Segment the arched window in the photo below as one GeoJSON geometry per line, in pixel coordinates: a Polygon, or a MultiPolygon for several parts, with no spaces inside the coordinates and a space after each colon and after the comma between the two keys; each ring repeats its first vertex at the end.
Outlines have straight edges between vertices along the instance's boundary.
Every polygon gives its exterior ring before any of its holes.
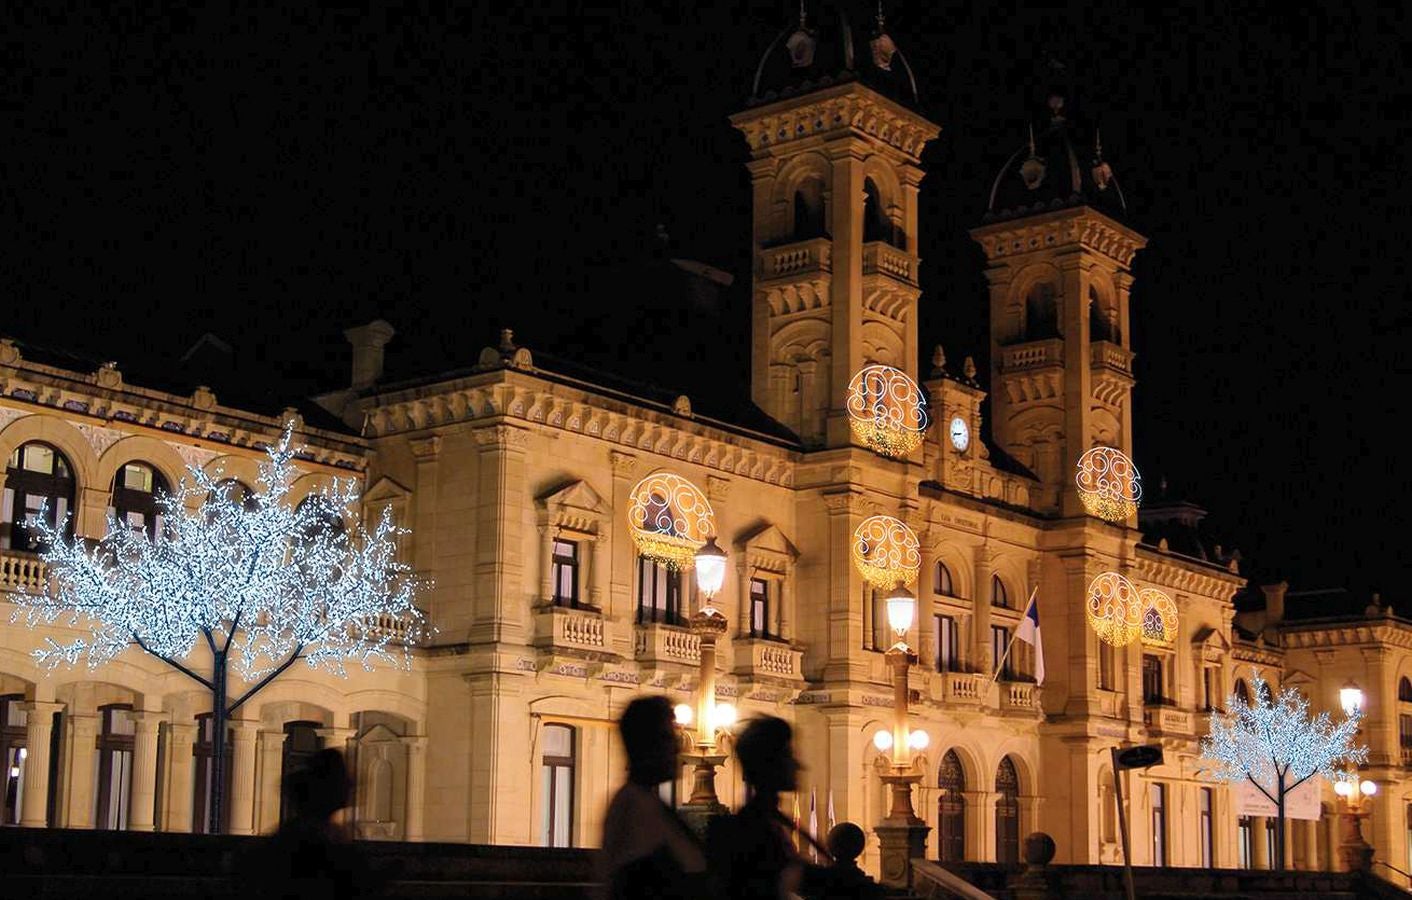
{"type": "Polygon", "coordinates": [[[223,500],[233,501],[240,504],[245,510],[252,510],[258,506],[254,490],[242,481],[234,478],[226,478],[217,482],[212,492],[213,498],[218,497],[223,500]]]}
{"type": "Polygon", "coordinates": [[[1251,694],[1248,685],[1244,679],[1237,679],[1233,692],[1238,701],[1247,706],[1251,706],[1251,694]]]}
{"type": "Polygon", "coordinates": [[[794,240],[801,241],[827,236],[823,182],[815,178],[809,178],[800,183],[793,196],[794,227],[792,236],[794,240]]]}
{"type": "Polygon", "coordinates": [[[1090,341],[1107,341],[1121,344],[1118,326],[1100,300],[1096,289],[1090,286],[1089,291],[1089,313],[1090,341]]]}
{"type": "Polygon", "coordinates": [[[864,178],[864,205],[863,238],[864,242],[883,241],[901,248],[901,242],[882,202],[881,195],[874,181],[870,178],[864,178]]]}
{"type": "MultiPolygon", "coordinates": [[[[192,833],[210,833],[210,814],[214,776],[214,731],[212,714],[206,713],[196,716],[197,730],[193,751],[194,764],[192,833]]],[[[224,755],[225,759],[223,796],[230,799],[233,782],[233,746],[232,733],[228,728],[224,755]]],[[[230,803],[228,799],[223,806],[223,832],[229,823],[230,803]]]]}
{"type": "Polygon", "coordinates": [[[135,731],[135,721],[131,705],[115,704],[100,708],[101,730],[97,738],[98,770],[95,829],[124,830],[128,824],[135,731]]]}
{"type": "Polygon", "coordinates": [[[1060,337],[1057,303],[1054,286],[1048,283],[1041,283],[1033,286],[1026,297],[1025,322],[1025,341],[1035,341],[1060,337]]]}
{"type": "Polygon", "coordinates": [[[158,494],[166,495],[170,492],[166,479],[150,465],[140,462],[131,462],[121,466],[115,476],[112,488],[112,505],[109,511],[116,521],[135,530],[144,531],[150,539],[155,537],[162,517],[157,502],[158,494]]]}
{"type": "Polygon", "coordinates": [[[939,767],[938,782],[940,792],[938,811],[938,847],[940,860],[954,862],[965,860],[965,817],[966,801],[964,795],[966,789],[964,771],[954,750],[949,750],[942,759],[939,767]]]}
{"type": "Polygon", "coordinates": [[[934,593],[946,596],[955,596],[953,581],[950,571],[942,562],[938,561],[935,565],[934,574],[934,593]]]}
{"type": "Polygon", "coordinates": [[[997,770],[995,790],[999,796],[996,805],[996,858],[998,863],[1014,865],[1019,863],[1019,781],[1016,767],[1007,755],[1001,761],[997,770]]]}
{"type": "Polygon", "coordinates": [[[1404,676],[1399,680],[1398,695],[1399,701],[1406,702],[1412,702],[1412,680],[1404,676]]]}
{"type": "Polygon", "coordinates": [[[998,575],[993,575],[991,583],[991,602],[993,606],[1005,608],[1010,608],[1010,603],[1007,590],[1004,584],[998,575]]]}
{"type": "Polygon", "coordinates": [[[573,819],[575,812],[574,796],[575,790],[575,764],[576,736],[573,727],[557,724],[546,724],[541,735],[541,793],[543,805],[540,840],[541,847],[572,847],[574,843],[573,819]]]}
{"type": "Polygon", "coordinates": [[[317,732],[322,726],[319,722],[311,721],[286,722],[283,729],[285,736],[281,764],[281,800],[280,817],[283,822],[292,812],[291,799],[289,795],[290,776],[304,767],[309,759],[322,748],[322,739],[317,732]]]}
{"type": "Polygon", "coordinates": [[[311,494],[299,503],[297,510],[302,511],[308,509],[313,511],[312,522],[305,536],[310,540],[319,540],[325,533],[335,539],[346,537],[347,527],[341,515],[328,498],[320,494],[311,494]]]}
{"type": "Polygon", "coordinates": [[[0,763],[4,767],[0,775],[0,781],[4,787],[3,797],[0,797],[0,825],[18,825],[21,819],[27,752],[27,713],[19,706],[26,701],[22,694],[0,696],[0,763]]]}
{"type": "MultiPolygon", "coordinates": [[[[42,515],[51,526],[65,519],[73,507],[75,484],[70,464],[58,450],[48,444],[30,442],[15,449],[9,457],[3,494],[0,498],[0,548],[39,552],[43,550],[38,538],[29,526],[42,515]]],[[[73,526],[70,519],[65,528],[66,536],[72,536],[73,526]]]]}

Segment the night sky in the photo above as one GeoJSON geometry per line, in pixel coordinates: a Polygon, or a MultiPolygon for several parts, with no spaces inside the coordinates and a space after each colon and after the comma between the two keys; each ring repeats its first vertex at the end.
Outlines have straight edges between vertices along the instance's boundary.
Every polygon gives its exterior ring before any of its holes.
{"type": "MultiPolygon", "coordinates": [[[[209,4],[169,13],[143,2],[96,13],[85,4],[10,4],[1,15],[0,333],[96,359],[116,359],[133,382],[182,386],[181,354],[208,330],[235,345],[241,378],[216,393],[275,411],[290,397],[340,385],[348,368],[342,329],[380,314],[399,329],[388,363],[395,378],[469,365],[503,325],[524,345],[670,387],[675,374],[640,312],[664,307],[632,274],[655,250],[659,222],[670,236],[670,254],[705,261],[737,276],[710,331],[720,339],[709,362],[693,361],[730,386],[745,379],[750,225],[744,143],[725,118],[744,104],[757,59],[796,6],[770,0],[611,6],[465,3],[397,7],[209,4]],[[645,328],[636,356],[619,353],[633,327],[645,328]]],[[[971,353],[985,372],[986,312],[981,253],[965,232],[979,222],[994,172],[1023,139],[1026,119],[1043,99],[1046,58],[1068,65],[1075,108],[1098,124],[1136,225],[1151,241],[1135,262],[1136,456],[1149,484],[1207,505],[1209,533],[1242,551],[1252,578],[1377,591],[1412,614],[1403,544],[1410,528],[1400,450],[1408,405],[1409,154],[1412,150],[1408,12],[1382,3],[1298,9],[1291,3],[1089,4],[1042,12],[1018,3],[887,2],[890,30],[918,76],[924,112],[944,129],[924,157],[922,346],[943,343],[954,366],[971,353]]]]}

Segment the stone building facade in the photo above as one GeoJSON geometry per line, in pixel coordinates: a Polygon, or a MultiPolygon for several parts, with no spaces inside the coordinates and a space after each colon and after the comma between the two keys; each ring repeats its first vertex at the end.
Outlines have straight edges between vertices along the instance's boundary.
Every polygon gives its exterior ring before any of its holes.
{"type": "MultiPolygon", "coordinates": [[[[278,823],[281,774],[314,746],[346,747],[359,772],[354,825],[366,838],[592,846],[625,765],[612,723],[632,698],[654,691],[691,703],[701,646],[682,622],[699,605],[693,584],[638,558],[626,528],[629,491],[642,476],[662,471],[688,478],[708,496],[731,572],[716,603],[731,621],[718,656],[717,694],[747,715],[769,713],[794,722],[803,765],[801,805],[870,827],[885,815],[884,758],[871,736],[890,722],[891,694],[881,602],[851,562],[853,532],[878,512],[905,520],[921,540],[911,718],[932,740],[916,757],[915,807],[930,826],[929,856],[1013,861],[1023,835],[1040,829],[1056,837],[1059,862],[1118,861],[1111,746],[1161,743],[1164,764],[1125,777],[1135,863],[1227,867],[1268,863],[1228,789],[1201,779],[1198,744],[1210,714],[1253,666],[1305,686],[1317,707],[1335,707],[1340,679],[1355,676],[1369,693],[1375,777],[1384,782],[1370,831],[1380,857],[1399,865],[1408,857],[1406,794],[1394,699],[1408,661],[1407,625],[1393,616],[1339,623],[1236,628],[1233,598],[1245,584],[1235,560],[1201,541],[1190,505],[1160,503],[1119,526],[1083,514],[1071,474],[1078,455],[1098,443],[1132,451],[1131,262],[1146,240],[1129,222],[1117,179],[1091,133],[1068,119],[1056,94],[1032,138],[1003,165],[973,236],[985,253],[991,316],[989,390],[937,351],[924,368],[917,328],[921,151],[941,130],[922,114],[902,52],[873,34],[830,23],[780,36],[761,61],[750,104],[731,120],[747,142],[754,203],[750,397],[772,424],[734,422],[694,411],[689,395],[665,404],[543,366],[508,333],[464,371],[387,384],[381,374],[386,322],[351,330],[353,383],[320,399],[348,428],[295,426],[310,452],[301,491],[337,475],[363,481],[366,512],[388,508],[410,531],[400,552],[433,585],[421,598],[438,632],[407,671],[352,672],[347,680],[294,669],[263,691],[234,725],[231,831],[264,832],[278,823]],[[934,422],[921,447],[903,460],[883,457],[853,441],[842,402],[851,375],[872,362],[897,366],[923,386],[934,422]],[[1089,581],[1108,570],[1168,593],[1181,613],[1171,646],[1111,648],[1096,638],[1082,611],[1089,581]],[[1019,643],[996,681],[993,673],[1033,591],[1042,614],[1047,680],[1036,686],[1032,651],[1019,643]]],[[[203,694],[137,651],[100,670],[37,671],[29,653],[44,634],[0,627],[0,745],[17,771],[6,799],[6,824],[191,830],[203,804],[203,694]]],[[[89,373],[47,366],[0,342],[0,458],[7,459],[0,592],[40,588],[44,570],[18,528],[30,496],[64,497],[80,535],[101,535],[109,508],[141,516],[141,494],[178,481],[185,465],[216,466],[243,480],[286,421],[222,406],[205,387],[185,397],[128,385],[114,365],[89,373]]],[[[1336,867],[1326,826],[1297,826],[1290,850],[1296,867],[1336,867]]],[[[739,774],[728,760],[717,781],[726,804],[744,799],[739,774]]]]}

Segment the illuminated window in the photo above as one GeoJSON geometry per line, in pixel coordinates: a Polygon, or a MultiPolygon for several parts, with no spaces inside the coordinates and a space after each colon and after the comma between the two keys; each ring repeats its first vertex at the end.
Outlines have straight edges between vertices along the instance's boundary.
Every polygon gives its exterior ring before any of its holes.
{"type": "Polygon", "coordinates": [[[131,705],[107,705],[100,709],[101,731],[97,738],[98,762],[98,778],[94,827],[98,829],[115,830],[126,829],[129,815],[135,724],[131,705]]]}
{"type": "Polygon", "coordinates": [[[4,766],[0,774],[0,782],[4,788],[3,797],[0,797],[0,825],[16,825],[20,823],[26,773],[27,746],[27,713],[19,706],[26,701],[22,693],[0,697],[0,765],[4,766]]]}
{"type": "Polygon", "coordinates": [[[934,615],[934,621],[936,656],[936,671],[941,672],[959,671],[959,643],[957,625],[953,618],[945,615],[934,615]]]}
{"type": "Polygon", "coordinates": [[[751,578],[749,586],[750,590],[750,637],[770,637],[769,624],[769,583],[763,579],[751,578]]]}
{"type": "Polygon", "coordinates": [[[948,568],[941,562],[937,562],[934,569],[934,593],[945,596],[955,596],[952,576],[948,568]]]}
{"type": "Polygon", "coordinates": [[[938,811],[939,834],[938,839],[939,859],[944,862],[957,862],[965,859],[965,823],[966,801],[964,795],[966,788],[963,769],[954,750],[949,750],[942,759],[939,769],[938,786],[940,792],[938,811]]]}
{"type": "Polygon", "coordinates": [[[1238,821],[1238,845],[1239,867],[1243,869],[1253,869],[1253,848],[1254,844],[1253,825],[1253,819],[1249,816],[1241,816],[1238,821]]]}
{"type": "Polygon", "coordinates": [[[681,611],[681,591],[682,581],[680,569],[672,569],[645,557],[638,557],[638,574],[639,586],[637,620],[640,624],[653,623],[680,624],[682,620],[681,611]]]}
{"type": "Polygon", "coordinates": [[[1164,702],[1162,660],[1154,655],[1144,654],[1142,661],[1143,693],[1144,704],[1160,704],[1164,702]]]}
{"type": "Polygon", "coordinates": [[[1007,755],[1001,761],[996,774],[996,791],[999,796],[996,802],[996,860],[1003,865],[1014,865],[1019,863],[1019,786],[1017,770],[1007,755]]]}
{"type": "MultiPolygon", "coordinates": [[[[30,526],[42,516],[51,525],[64,520],[72,509],[75,492],[75,484],[71,468],[64,456],[52,447],[39,443],[27,443],[13,451],[8,460],[4,488],[0,495],[0,548],[39,552],[44,549],[30,526]]],[[[66,527],[66,535],[72,536],[72,520],[66,527]]]]}
{"type": "Polygon", "coordinates": [[[998,575],[993,575],[991,583],[991,602],[993,606],[1005,608],[1010,608],[1009,596],[1004,584],[1001,580],[998,575]]]}
{"type": "Polygon", "coordinates": [[[145,532],[150,539],[155,537],[161,518],[157,501],[159,496],[169,493],[166,480],[150,465],[140,462],[133,462],[122,465],[115,476],[112,488],[112,505],[108,511],[118,522],[136,530],[145,532]]]}
{"type": "Polygon", "coordinates": [[[553,597],[555,605],[563,607],[577,607],[579,603],[579,546],[576,542],[556,539],[552,543],[551,577],[554,591],[553,597]]]}
{"type": "Polygon", "coordinates": [[[539,845],[547,847],[573,847],[573,823],[574,809],[575,731],[572,727],[556,724],[544,725],[542,733],[541,776],[541,790],[543,810],[539,845]]]}

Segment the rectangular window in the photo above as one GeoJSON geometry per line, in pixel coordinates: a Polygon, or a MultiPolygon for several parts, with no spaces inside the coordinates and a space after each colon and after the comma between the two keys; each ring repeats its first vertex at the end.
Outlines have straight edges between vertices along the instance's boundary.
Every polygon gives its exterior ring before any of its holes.
{"type": "Polygon", "coordinates": [[[767,581],[757,578],[751,578],[749,583],[750,597],[750,637],[769,637],[769,585],[767,581]]]}
{"type": "Polygon", "coordinates": [[[1005,654],[1010,645],[1010,630],[1004,627],[991,625],[992,641],[992,666],[1000,665],[998,680],[1009,681],[1014,680],[1014,671],[1012,659],[1005,654]],[[1003,665],[1001,665],[1002,657],[1004,657],[1003,665]]]}
{"type": "Polygon", "coordinates": [[[22,468],[28,471],[47,475],[54,474],[54,452],[49,447],[41,444],[33,443],[24,446],[23,453],[22,468]]]}
{"type": "Polygon", "coordinates": [[[1099,668],[1099,688],[1111,691],[1115,689],[1114,676],[1114,656],[1115,650],[1112,644],[1100,639],[1098,648],[1099,668]]]}
{"type": "Polygon", "coordinates": [[[1157,704],[1163,702],[1163,684],[1161,660],[1157,656],[1144,654],[1142,666],[1143,690],[1144,702],[1148,704],[1157,704]]]}
{"type": "Polygon", "coordinates": [[[1243,869],[1253,869],[1253,821],[1251,816],[1241,816],[1238,821],[1239,841],[1238,840],[1239,867],[1243,869]]]}
{"type": "Polygon", "coordinates": [[[1214,794],[1212,788],[1200,788],[1200,813],[1201,864],[1203,868],[1210,868],[1214,867],[1213,852],[1214,841],[1213,820],[1213,798],[1214,794]]]}
{"type": "Polygon", "coordinates": [[[577,607],[579,602],[579,578],[578,543],[555,539],[552,544],[551,576],[554,593],[553,597],[555,605],[565,607],[577,607]]]}
{"type": "Polygon", "coordinates": [[[1405,750],[1412,750],[1412,715],[1404,714],[1399,715],[1399,732],[1400,746],[1405,750]]]}
{"type": "Polygon", "coordinates": [[[864,648],[876,651],[885,651],[891,646],[889,639],[891,632],[886,615],[886,605],[880,592],[870,589],[865,589],[871,626],[869,640],[864,648]]]}
{"type": "Polygon", "coordinates": [[[541,847],[573,847],[575,732],[571,727],[555,724],[544,725],[541,735],[542,742],[541,789],[543,809],[540,839],[541,847]]]}
{"type": "Polygon", "coordinates": [[[133,465],[129,464],[124,466],[122,474],[124,488],[149,493],[153,492],[152,470],[145,466],[133,465]]]}
{"type": "Polygon", "coordinates": [[[953,618],[943,615],[934,615],[935,630],[936,668],[937,672],[951,672],[958,671],[959,643],[956,623],[953,618]]]}
{"type": "Polygon", "coordinates": [[[1166,852],[1166,844],[1165,785],[1158,782],[1149,782],[1149,795],[1152,818],[1152,838],[1153,842],[1152,857],[1154,867],[1167,865],[1166,852]]]}
{"type": "Polygon", "coordinates": [[[1266,849],[1266,857],[1269,862],[1267,867],[1274,869],[1277,856],[1276,851],[1276,820],[1273,816],[1266,819],[1265,835],[1266,849]]]}
{"type": "Polygon", "coordinates": [[[1203,711],[1209,711],[1215,708],[1218,693],[1216,685],[1217,670],[1213,667],[1203,667],[1203,698],[1202,707],[1203,711]]]}
{"type": "Polygon", "coordinates": [[[639,557],[639,586],[638,623],[681,624],[681,570],[671,569],[644,557],[639,557]]]}

